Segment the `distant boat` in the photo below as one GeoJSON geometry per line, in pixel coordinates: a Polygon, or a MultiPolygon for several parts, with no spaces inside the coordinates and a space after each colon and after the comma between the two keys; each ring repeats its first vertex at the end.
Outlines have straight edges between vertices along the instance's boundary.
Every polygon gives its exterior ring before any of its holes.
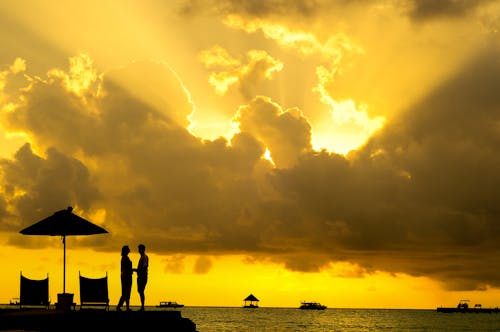
{"type": "Polygon", "coordinates": [[[12,305],[19,305],[20,303],[20,299],[18,298],[11,298],[9,304],[12,305]]]}
{"type": "Polygon", "coordinates": [[[157,305],[157,307],[164,308],[177,308],[184,307],[184,304],[180,304],[174,301],[161,301],[159,305],[157,305]]]}
{"type": "Polygon", "coordinates": [[[245,298],[244,301],[244,308],[258,308],[258,304],[259,300],[252,294],[251,294],[245,298]]]}
{"type": "Polygon", "coordinates": [[[326,306],[321,304],[317,302],[302,302],[299,308],[299,309],[308,310],[323,310],[327,308],[326,306]]]}
{"type": "Polygon", "coordinates": [[[468,305],[469,300],[460,300],[457,306],[455,307],[438,307],[436,311],[438,312],[445,313],[453,313],[457,312],[458,313],[500,313],[500,311],[498,307],[494,308],[483,308],[481,304],[475,304],[473,308],[469,307],[469,303],[468,305]]]}

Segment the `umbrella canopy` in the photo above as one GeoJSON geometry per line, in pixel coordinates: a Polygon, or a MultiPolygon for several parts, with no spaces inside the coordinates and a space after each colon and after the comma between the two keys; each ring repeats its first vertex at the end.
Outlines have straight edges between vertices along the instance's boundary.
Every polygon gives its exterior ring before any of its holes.
{"type": "Polygon", "coordinates": [[[68,207],[67,209],[61,210],[56,212],[52,215],[20,231],[21,234],[28,235],[45,235],[56,236],[79,235],[88,235],[108,233],[105,229],[73,213],[72,212],[72,207],[68,207]]]}
{"type": "Polygon", "coordinates": [[[108,233],[105,229],[73,213],[72,212],[72,207],[68,207],[67,209],[57,211],[52,215],[20,231],[21,234],[26,235],[39,235],[62,236],[62,241],[64,245],[64,257],[63,288],[63,293],[65,293],[66,258],[66,244],[65,237],[72,235],[88,235],[108,233]]]}

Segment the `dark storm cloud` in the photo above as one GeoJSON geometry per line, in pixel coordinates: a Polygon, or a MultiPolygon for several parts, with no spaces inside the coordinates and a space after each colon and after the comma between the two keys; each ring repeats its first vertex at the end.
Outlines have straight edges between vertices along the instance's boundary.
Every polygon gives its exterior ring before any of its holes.
{"type": "Polygon", "coordinates": [[[282,15],[287,14],[312,15],[321,10],[320,4],[324,1],[310,0],[295,0],[291,1],[279,0],[257,1],[253,0],[235,0],[211,1],[189,0],[184,3],[180,8],[180,12],[184,14],[198,14],[201,12],[212,11],[227,14],[237,13],[240,14],[246,14],[257,17],[265,17],[271,14],[282,15]]]}
{"type": "Polygon", "coordinates": [[[497,203],[500,198],[500,143],[500,100],[497,89],[500,83],[500,65],[496,49],[474,60],[463,71],[391,122],[363,148],[351,156],[350,160],[326,153],[315,153],[302,158],[294,168],[276,170],[273,179],[279,192],[285,193],[298,210],[294,213],[307,216],[308,226],[304,228],[288,228],[288,238],[312,248],[312,243],[323,252],[329,252],[333,260],[345,260],[357,262],[368,271],[380,269],[388,271],[430,276],[446,281],[448,287],[456,289],[483,288],[487,285],[499,286],[499,265],[492,260],[500,251],[496,243],[500,242],[500,210],[497,203]]]}
{"type": "Polygon", "coordinates": [[[473,14],[475,10],[485,4],[494,2],[497,0],[442,0],[438,1],[428,0],[413,0],[408,2],[408,13],[414,20],[423,20],[446,17],[450,18],[467,16],[473,14]]]}
{"type": "Polygon", "coordinates": [[[257,164],[269,165],[261,159],[265,146],[249,134],[242,133],[233,137],[230,143],[222,139],[211,142],[203,142],[189,133],[185,127],[192,108],[188,95],[175,75],[162,64],[145,62],[134,64],[106,75],[100,85],[98,91],[77,95],[63,84],[68,79],[59,75],[50,80],[34,82],[31,88],[22,92],[24,101],[15,111],[4,114],[4,121],[11,130],[27,131],[41,152],[46,151],[50,158],[54,152],[72,160],[71,155],[79,155],[75,162],[89,165],[93,176],[88,181],[99,189],[102,195],[89,191],[85,191],[85,204],[71,196],[45,195],[54,185],[50,180],[66,170],[55,168],[50,172],[41,172],[45,159],[26,147],[20,150],[13,161],[4,161],[4,185],[15,188],[4,193],[20,217],[38,208],[45,214],[53,212],[55,203],[67,205],[69,200],[88,212],[102,208],[106,209],[107,226],[115,237],[148,237],[151,244],[159,250],[173,251],[228,250],[243,250],[256,247],[257,231],[253,237],[246,233],[252,220],[248,216],[240,220],[241,226],[235,225],[240,214],[260,205],[259,191],[253,173],[257,164]],[[21,169],[26,171],[15,178],[12,169],[21,169]],[[38,181],[34,175],[40,176],[40,185],[35,188],[28,184],[38,181]],[[21,204],[28,199],[31,204],[21,204]],[[50,196],[52,204],[46,204],[50,196]]]}
{"type": "Polygon", "coordinates": [[[299,109],[291,109],[283,111],[280,106],[273,102],[269,98],[261,97],[256,97],[249,105],[243,106],[239,109],[235,119],[239,124],[240,130],[250,133],[268,144],[268,148],[273,152],[271,157],[278,167],[287,167],[294,164],[299,156],[305,152],[312,149],[311,143],[311,128],[305,117],[301,113],[299,109]]]}
{"type": "MultiPolygon", "coordinates": [[[[23,103],[3,116],[10,129],[27,131],[37,149],[24,145],[14,157],[1,163],[3,199],[15,216],[1,221],[4,229],[35,213],[47,214],[71,201],[86,213],[101,209],[106,211],[105,225],[111,232],[114,242],[124,243],[131,237],[144,239],[158,253],[191,253],[208,254],[243,253],[273,260],[293,270],[318,271],[332,262],[346,261],[358,264],[362,273],[382,271],[432,277],[444,282],[449,289],[484,289],[490,286],[500,286],[500,265],[494,258],[499,254],[500,209],[497,204],[500,198],[500,98],[497,91],[500,84],[499,51],[490,50],[464,68],[461,72],[394,119],[362,148],[348,157],[310,149],[311,128],[298,109],[284,110],[268,97],[258,97],[240,108],[237,117],[241,131],[228,142],[224,139],[204,141],[192,135],[185,127],[193,106],[182,84],[169,69],[158,63],[143,62],[103,75],[98,91],[76,94],[64,86],[62,77],[34,82],[31,88],[23,91],[23,103]],[[262,157],[267,146],[276,160],[276,168],[262,157]],[[143,82],[156,82],[142,90],[143,82]]],[[[210,260],[198,260],[196,271],[203,273],[210,269],[210,260]]],[[[112,243],[102,243],[103,250],[116,248],[112,243]]]]}
{"type": "Polygon", "coordinates": [[[302,0],[283,0],[261,1],[248,0],[242,1],[234,0],[208,1],[188,0],[178,10],[184,15],[197,15],[209,12],[217,14],[235,14],[255,18],[280,18],[289,17],[294,24],[301,24],[295,19],[299,17],[307,20],[322,17],[330,21],[332,14],[341,19],[343,13],[360,10],[389,8],[393,8],[403,15],[408,16],[416,22],[425,22],[430,20],[448,18],[459,18],[473,15],[479,9],[485,5],[497,2],[499,0],[316,0],[312,1],[302,0]]]}
{"type": "MultiPolygon", "coordinates": [[[[92,183],[88,169],[78,160],[61,153],[54,148],[48,149],[46,158],[34,154],[29,144],[25,144],[17,152],[12,160],[1,160],[0,165],[3,175],[4,193],[11,198],[10,203],[15,209],[17,220],[21,225],[17,223],[2,223],[2,227],[9,226],[9,231],[18,230],[20,226],[25,227],[45,217],[48,211],[52,212],[64,208],[64,204],[74,203],[83,209],[88,209],[92,202],[92,198],[100,197],[98,190],[92,183]]],[[[10,221],[8,216],[4,221],[10,221]]]]}

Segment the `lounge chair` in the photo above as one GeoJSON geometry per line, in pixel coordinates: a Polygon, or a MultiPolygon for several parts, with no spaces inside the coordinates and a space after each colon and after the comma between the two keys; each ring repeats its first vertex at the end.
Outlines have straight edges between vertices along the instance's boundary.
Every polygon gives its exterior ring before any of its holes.
{"type": "Polygon", "coordinates": [[[85,307],[89,308],[94,307],[94,308],[99,307],[104,309],[109,310],[108,282],[107,271],[105,277],[99,278],[90,278],[82,276],[79,271],[80,289],[80,310],[85,307]]]}
{"type": "Polygon", "coordinates": [[[43,307],[48,309],[50,304],[49,293],[49,280],[48,273],[46,279],[31,279],[24,276],[21,270],[20,277],[20,293],[19,302],[20,308],[27,307],[43,307]]]}

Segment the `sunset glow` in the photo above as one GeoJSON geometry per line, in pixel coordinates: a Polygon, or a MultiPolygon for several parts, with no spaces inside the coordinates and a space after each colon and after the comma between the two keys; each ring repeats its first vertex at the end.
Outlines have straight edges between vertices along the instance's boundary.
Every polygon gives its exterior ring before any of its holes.
{"type": "MultiPolygon", "coordinates": [[[[35,278],[49,274],[52,303],[62,289],[62,245],[59,237],[23,236],[18,231],[57,211],[72,205],[74,212],[107,229],[110,234],[68,237],[67,288],[78,297],[78,271],[94,276],[109,274],[111,303],[114,307],[120,296],[120,247],[130,245],[133,264],[138,264],[137,244],[144,243],[150,256],[150,280],[146,288],[147,306],[171,299],[193,306],[241,306],[246,295],[255,293],[263,307],[297,307],[302,300],[316,300],[333,308],[432,308],[469,298],[486,306],[500,305],[499,229],[500,103],[498,96],[500,70],[498,37],[500,12],[499,1],[443,1],[438,5],[416,0],[392,1],[231,1],[75,1],[52,3],[36,0],[0,1],[0,208],[0,243],[3,268],[0,304],[19,295],[19,272],[35,278]]],[[[134,287],[132,304],[140,303],[134,287]]]]}

